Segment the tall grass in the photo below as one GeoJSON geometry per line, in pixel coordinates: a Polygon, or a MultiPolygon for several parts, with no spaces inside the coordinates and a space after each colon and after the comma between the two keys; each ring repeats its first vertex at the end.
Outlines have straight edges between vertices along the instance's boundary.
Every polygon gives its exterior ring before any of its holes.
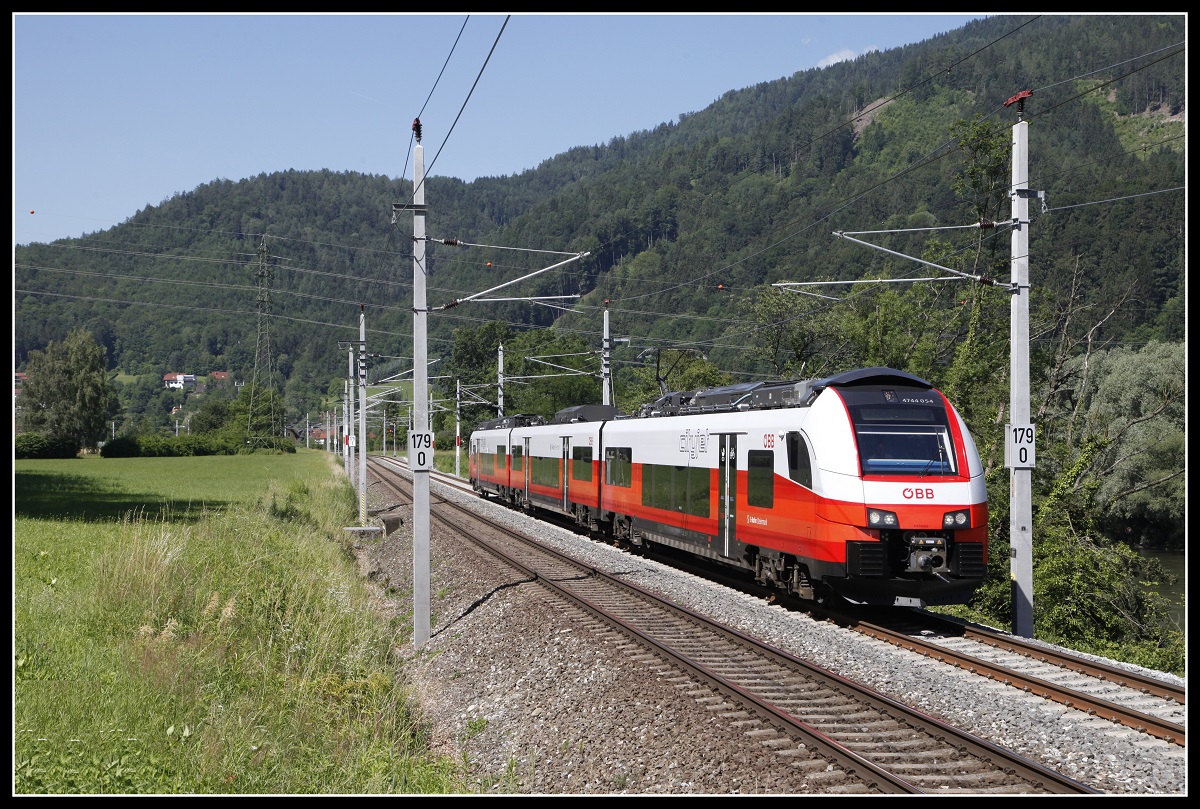
{"type": "MultiPolygon", "coordinates": [[[[169,512],[130,511],[118,520],[50,519],[17,515],[14,545],[14,794],[324,794],[451,793],[465,791],[459,761],[428,756],[421,725],[410,709],[390,651],[407,640],[405,626],[389,624],[373,612],[367,592],[346,549],[343,527],[354,523],[355,492],[325,453],[301,453],[319,474],[296,476],[266,486],[252,503],[218,497],[225,506],[175,521],[169,512]]],[[[166,459],[180,465],[206,459],[166,459]]]]}

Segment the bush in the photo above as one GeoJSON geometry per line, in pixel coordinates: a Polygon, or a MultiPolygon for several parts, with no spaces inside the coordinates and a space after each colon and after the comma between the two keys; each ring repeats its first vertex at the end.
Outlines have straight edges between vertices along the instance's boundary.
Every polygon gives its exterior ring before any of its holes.
{"type": "Polygon", "coordinates": [[[168,437],[150,434],[137,438],[142,457],[181,457],[238,454],[239,446],[222,437],[211,435],[189,435],[168,437]]]}
{"type": "Polygon", "coordinates": [[[59,459],[76,458],[79,448],[73,440],[59,436],[55,436],[45,433],[23,433],[16,436],[15,443],[15,459],[59,459]]]}
{"type": "Polygon", "coordinates": [[[183,457],[238,454],[240,446],[218,436],[207,435],[164,436],[152,434],[147,434],[136,438],[122,437],[106,443],[101,452],[102,457],[183,457]]]}
{"type": "Polygon", "coordinates": [[[179,454],[171,447],[174,439],[148,433],[147,435],[138,436],[136,440],[139,448],[139,457],[171,457],[179,454]]]}
{"type": "Polygon", "coordinates": [[[273,454],[287,454],[296,452],[296,446],[292,439],[278,437],[274,438],[256,438],[253,443],[248,443],[240,447],[237,451],[241,454],[247,454],[255,452],[265,452],[273,454]]]}
{"type": "Polygon", "coordinates": [[[209,435],[189,435],[165,439],[172,455],[181,456],[200,456],[234,454],[237,447],[218,437],[209,435]]]}
{"type": "Polygon", "coordinates": [[[101,448],[101,458],[117,458],[140,457],[140,450],[136,439],[129,437],[121,437],[106,442],[101,448]]]}
{"type": "MultiPolygon", "coordinates": [[[[148,434],[135,437],[121,437],[105,443],[101,450],[101,456],[108,458],[131,457],[184,457],[247,454],[255,452],[265,452],[273,454],[296,453],[295,443],[286,438],[260,439],[254,444],[248,444],[239,439],[216,433],[202,435],[166,436],[155,434],[148,434]]],[[[23,456],[17,457],[68,457],[64,456],[23,456]]]]}

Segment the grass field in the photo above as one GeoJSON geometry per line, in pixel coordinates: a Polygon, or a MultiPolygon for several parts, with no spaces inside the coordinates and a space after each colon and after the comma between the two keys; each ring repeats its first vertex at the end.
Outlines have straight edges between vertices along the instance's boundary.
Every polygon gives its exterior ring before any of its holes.
{"type": "Polygon", "coordinates": [[[53,519],[118,520],[135,511],[148,519],[169,516],[176,520],[195,520],[206,511],[220,510],[239,505],[251,505],[265,494],[272,484],[285,487],[292,482],[326,474],[327,461],[321,452],[313,451],[294,454],[217,456],[182,458],[102,458],[95,454],[71,460],[32,460],[15,462],[15,516],[53,519]]]}
{"type": "Polygon", "coordinates": [[[387,622],[374,614],[342,531],[357,520],[356,495],[334,458],[317,450],[294,454],[225,457],[19,461],[14,467],[14,794],[440,794],[462,792],[459,762],[429,757],[391,651],[409,641],[410,621],[387,622]]]}

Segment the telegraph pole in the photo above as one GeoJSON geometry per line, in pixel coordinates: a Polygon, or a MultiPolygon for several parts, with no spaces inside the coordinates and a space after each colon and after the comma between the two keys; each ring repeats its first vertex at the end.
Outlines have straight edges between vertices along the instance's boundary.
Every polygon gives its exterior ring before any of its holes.
{"type": "Polygon", "coordinates": [[[1029,322],[1029,197],[1039,195],[1028,190],[1028,122],[1023,120],[1024,102],[1033,92],[1026,90],[1010,98],[1004,105],[1017,104],[1017,122],[1012,129],[1012,169],[1011,204],[1013,228],[1011,237],[1010,398],[1010,424],[1006,424],[1005,463],[1010,469],[1010,555],[1011,600],[1013,633],[1018,636],[1030,638],[1034,637],[1033,597],[1032,472],[1035,465],[1034,425],[1030,421],[1029,322]]]}

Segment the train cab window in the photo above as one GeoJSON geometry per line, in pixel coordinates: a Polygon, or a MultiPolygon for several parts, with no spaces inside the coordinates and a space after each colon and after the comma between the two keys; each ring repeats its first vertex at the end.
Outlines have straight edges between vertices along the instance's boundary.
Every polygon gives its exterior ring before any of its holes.
{"type": "Polygon", "coordinates": [[[858,443],[863,472],[882,474],[951,475],[956,474],[957,465],[950,435],[943,426],[925,427],[900,428],[863,428],[858,430],[858,443]]]}
{"type": "Polygon", "coordinates": [[[523,469],[523,447],[517,445],[513,445],[511,454],[512,462],[512,471],[517,472],[521,472],[523,469]]]}
{"type": "Polygon", "coordinates": [[[632,487],[632,452],[630,447],[610,447],[605,449],[605,484],[627,488],[632,487]]]}
{"type": "Polygon", "coordinates": [[[571,477],[573,480],[586,481],[590,482],[593,478],[592,467],[592,457],[593,453],[591,447],[573,447],[572,452],[571,477]]]}
{"type": "Polygon", "coordinates": [[[843,391],[855,432],[863,474],[938,476],[958,474],[956,453],[950,431],[949,415],[943,400],[923,390],[876,390],[865,387],[843,391]]]}
{"type": "Polygon", "coordinates": [[[750,506],[769,508],[773,507],[774,499],[774,452],[769,450],[750,450],[747,454],[748,467],[747,480],[747,501],[750,506]]]}
{"type": "Polygon", "coordinates": [[[790,479],[808,488],[812,488],[812,472],[809,451],[807,442],[799,432],[793,431],[786,434],[786,449],[788,457],[788,470],[790,479]]]}

